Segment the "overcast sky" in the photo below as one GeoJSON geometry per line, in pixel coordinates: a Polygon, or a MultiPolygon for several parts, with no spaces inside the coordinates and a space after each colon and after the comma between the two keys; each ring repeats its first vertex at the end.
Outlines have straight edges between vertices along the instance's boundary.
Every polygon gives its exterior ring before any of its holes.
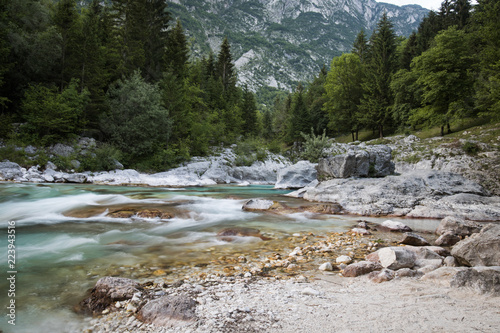
{"type": "MultiPolygon", "coordinates": [[[[439,9],[442,2],[442,0],[375,0],[378,2],[382,2],[394,4],[400,6],[410,4],[417,4],[425,8],[433,10],[437,10],[439,9]]],[[[476,1],[472,1],[473,4],[476,1]]]]}

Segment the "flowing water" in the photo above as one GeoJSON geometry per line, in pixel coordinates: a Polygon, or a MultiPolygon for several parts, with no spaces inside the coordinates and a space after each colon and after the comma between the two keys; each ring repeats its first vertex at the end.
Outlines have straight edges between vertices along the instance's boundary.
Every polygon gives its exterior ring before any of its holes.
{"type": "MultiPolygon", "coordinates": [[[[101,276],[110,275],[141,279],[154,278],[175,279],[218,256],[251,253],[256,256],[279,245],[283,247],[286,239],[295,233],[346,231],[359,218],[353,217],[300,213],[281,215],[242,211],[243,202],[251,198],[262,198],[281,201],[292,207],[307,204],[301,200],[284,197],[286,190],[275,190],[270,186],[222,186],[187,188],[160,188],[57,184],[24,184],[0,183],[0,225],[2,232],[0,243],[0,255],[2,266],[0,286],[2,314],[0,329],[6,332],[63,332],[77,330],[84,317],[75,314],[73,308],[101,276]],[[257,237],[236,237],[231,243],[220,239],[216,233],[222,229],[236,226],[257,229],[264,235],[277,241],[267,242],[257,237]],[[15,271],[15,298],[7,295],[11,285],[8,279],[8,229],[9,222],[15,225],[15,271]],[[14,298],[16,307],[16,326],[8,325],[7,307],[14,298]]],[[[418,229],[433,229],[436,221],[405,220],[406,224],[418,229]]]]}

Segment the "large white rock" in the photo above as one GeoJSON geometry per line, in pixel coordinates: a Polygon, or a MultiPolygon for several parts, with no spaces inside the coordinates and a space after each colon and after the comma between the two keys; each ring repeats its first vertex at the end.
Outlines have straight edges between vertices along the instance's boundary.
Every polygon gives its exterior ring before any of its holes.
{"type": "Polygon", "coordinates": [[[399,247],[386,247],[378,250],[378,254],[380,263],[383,267],[393,270],[404,268],[411,268],[415,265],[416,257],[415,253],[406,249],[399,247]]]}
{"type": "Polygon", "coordinates": [[[314,164],[308,161],[300,161],[295,164],[284,168],[278,171],[277,177],[277,181],[274,187],[280,189],[291,188],[302,188],[306,186],[316,179],[317,174],[316,167],[317,164],[314,164]]]}

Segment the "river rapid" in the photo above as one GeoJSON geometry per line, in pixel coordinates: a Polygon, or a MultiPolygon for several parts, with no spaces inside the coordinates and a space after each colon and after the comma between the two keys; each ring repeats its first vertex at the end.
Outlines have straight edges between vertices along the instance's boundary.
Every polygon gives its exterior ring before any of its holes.
{"type": "MultiPolygon", "coordinates": [[[[250,198],[261,198],[283,202],[292,207],[308,204],[301,200],[285,197],[287,190],[276,190],[269,186],[218,186],[187,188],[138,187],[59,184],[0,183],[0,226],[2,231],[0,250],[2,268],[0,285],[2,314],[0,329],[6,332],[66,332],[77,331],[86,318],[75,313],[73,309],[100,277],[108,275],[132,278],[142,281],[162,279],[170,283],[206,266],[210,261],[223,256],[249,255],[255,257],[278,250],[287,250],[287,238],[299,234],[347,231],[359,217],[299,213],[283,215],[242,211],[242,205],[250,198]],[[258,229],[262,235],[273,240],[265,241],[258,237],[236,237],[228,241],[217,236],[218,231],[230,227],[244,227],[258,229]],[[11,284],[8,264],[8,245],[14,243],[8,237],[9,226],[15,225],[15,297],[7,296],[11,284]],[[15,326],[8,323],[7,306],[15,299],[15,326]],[[151,212],[161,213],[151,217],[151,212]]],[[[417,230],[432,230],[437,225],[437,221],[421,220],[405,220],[405,224],[417,230]]],[[[364,219],[376,222],[384,219],[364,219]]]]}

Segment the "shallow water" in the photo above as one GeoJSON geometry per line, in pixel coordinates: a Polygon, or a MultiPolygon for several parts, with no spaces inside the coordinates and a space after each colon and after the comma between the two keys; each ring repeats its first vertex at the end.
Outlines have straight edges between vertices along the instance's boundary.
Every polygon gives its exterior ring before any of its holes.
{"type": "MultiPolygon", "coordinates": [[[[160,188],[57,184],[22,184],[0,183],[0,226],[2,230],[0,245],[3,278],[0,282],[0,292],[5,296],[9,287],[7,280],[7,228],[9,220],[16,223],[16,327],[9,325],[6,316],[2,315],[0,328],[6,332],[64,332],[76,330],[83,317],[74,314],[72,308],[84,297],[87,290],[93,286],[99,277],[110,275],[142,279],[158,277],[153,272],[162,272],[166,280],[177,277],[176,273],[226,254],[252,253],[255,257],[265,251],[269,251],[295,233],[347,231],[359,217],[338,216],[303,213],[280,215],[242,211],[241,207],[248,198],[263,198],[281,201],[290,206],[305,205],[304,201],[282,196],[289,191],[274,189],[270,186],[222,186],[187,188],[160,188]],[[236,237],[235,241],[228,243],[216,237],[217,232],[224,228],[234,226],[255,228],[267,237],[274,238],[275,242],[266,242],[257,237],[236,237]],[[130,217],[110,217],[106,215],[115,211],[140,208],[167,212],[175,217],[170,219],[130,217]]],[[[436,221],[420,220],[404,220],[407,225],[422,230],[435,228],[436,221]]],[[[4,310],[11,299],[2,296],[1,306],[4,310]]]]}

